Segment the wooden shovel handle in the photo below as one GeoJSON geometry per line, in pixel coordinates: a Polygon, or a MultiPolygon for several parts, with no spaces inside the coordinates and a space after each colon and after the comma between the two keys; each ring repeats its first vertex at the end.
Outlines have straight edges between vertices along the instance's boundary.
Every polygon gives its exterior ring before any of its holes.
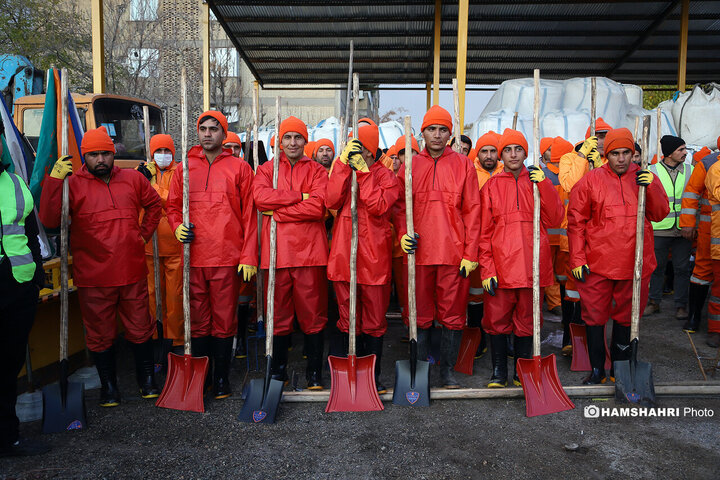
{"type": "MultiPolygon", "coordinates": [[[[253,166],[256,173],[259,167],[259,144],[258,140],[259,110],[259,86],[256,80],[253,90],[253,128],[252,132],[253,166]]],[[[256,320],[259,321],[263,320],[263,276],[262,271],[259,267],[256,274],[256,320]]],[[[256,218],[257,224],[258,263],[261,266],[262,223],[262,214],[258,209],[256,218]]]]}
{"type": "MultiPolygon", "coordinates": [[[[638,339],[639,333],[640,309],[640,296],[643,261],[644,227],[645,218],[646,186],[639,186],[638,195],[638,201],[636,223],[636,238],[632,296],[631,325],[630,340],[638,339]]],[[[648,161],[649,133],[651,116],[643,116],[642,139],[641,169],[646,169],[648,161]]]]}
{"type": "MultiPolygon", "coordinates": [[[[61,306],[60,341],[60,361],[68,359],[68,334],[69,312],[69,246],[68,242],[69,234],[69,179],[67,175],[63,180],[62,185],[61,228],[61,290],[60,294],[61,306]]],[[[69,85],[67,71],[64,67],[61,71],[61,141],[60,148],[61,156],[69,155],[68,94],[69,85]]]]}
{"type": "MultiPolygon", "coordinates": [[[[405,116],[404,122],[405,138],[405,195],[406,225],[407,235],[413,238],[415,234],[413,217],[412,172],[412,160],[413,154],[411,138],[412,125],[410,116],[405,116]]],[[[409,340],[417,340],[417,320],[416,297],[416,279],[415,254],[407,254],[408,268],[408,302],[409,336],[409,340]]]]}
{"type": "MultiPolygon", "coordinates": [[[[183,67],[181,73],[181,158],[183,173],[183,196],[182,200],[183,224],[187,225],[190,223],[189,208],[189,180],[190,174],[187,153],[187,146],[188,142],[187,133],[188,122],[187,99],[187,75],[185,67],[183,67]]],[[[183,308],[184,330],[184,355],[191,355],[191,330],[190,307],[190,243],[183,243],[183,308]]]]}
{"type": "MultiPolygon", "coordinates": [[[[266,339],[266,355],[271,357],[273,353],[274,315],[274,299],[276,279],[277,245],[277,225],[273,215],[270,217],[269,252],[269,268],[268,277],[267,300],[266,339]]],[[[279,157],[281,153],[279,146],[280,142],[279,127],[280,129],[280,97],[276,96],[275,145],[273,159],[273,170],[272,181],[273,189],[277,189],[278,185],[279,165],[280,167],[279,157]]]]}
{"type": "MultiPolygon", "coordinates": [[[[540,267],[539,263],[540,255],[540,196],[537,184],[533,183],[533,261],[532,265],[533,295],[533,357],[540,357],[540,328],[541,319],[540,276],[540,267]]],[[[533,122],[533,165],[537,167],[539,162],[540,139],[539,136],[539,115],[540,73],[539,69],[534,69],[534,99],[533,122]]]]}
{"type": "MultiPolygon", "coordinates": [[[[357,210],[358,196],[358,186],[356,173],[353,169],[351,183],[351,196],[350,200],[351,218],[351,238],[350,261],[349,313],[349,343],[348,354],[351,358],[356,356],[356,324],[357,302],[357,266],[358,244],[358,214],[357,210]]],[[[353,137],[358,139],[358,128],[359,78],[357,73],[352,74],[353,86],[353,118],[352,122],[353,132],[353,137]]]]}

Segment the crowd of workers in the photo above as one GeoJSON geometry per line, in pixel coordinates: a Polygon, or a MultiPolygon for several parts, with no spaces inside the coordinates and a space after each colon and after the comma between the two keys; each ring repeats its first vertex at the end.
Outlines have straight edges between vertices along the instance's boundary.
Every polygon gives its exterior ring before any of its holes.
{"type": "MultiPolygon", "coordinates": [[[[385,390],[379,371],[389,302],[394,287],[407,323],[407,255],[415,256],[419,359],[428,358],[432,326],[440,335],[439,369],[442,388],[460,388],[453,371],[465,326],[484,330],[478,356],[490,347],[492,366],[488,388],[520,384],[516,369],[511,378],[506,358],[531,358],[532,335],[533,185],[538,187],[540,202],[540,283],[548,310],[560,315],[564,326],[563,353],[571,356],[569,323],[586,324],[591,371],[583,384],[599,384],[613,379],[613,371],[605,372],[605,324],[613,319],[610,347],[612,360],[626,360],[629,351],[632,287],[638,194],[641,185],[647,189],[640,307],[647,316],[659,310],[668,260],[672,260],[675,310],[686,331],[697,332],[709,288],[708,344],[717,348],[720,337],[720,271],[720,170],[717,153],[701,152],[690,166],[682,138],[664,136],[658,162],[643,170],[638,165],[640,148],[630,131],[597,119],[595,134],[574,145],[559,136],[540,140],[541,166],[533,166],[527,139],[519,131],[487,132],[473,145],[469,137],[452,138],[453,121],[447,110],[435,105],[425,114],[421,128],[422,146],[412,138],[412,198],[415,235],[407,235],[405,212],[405,138],[385,151],[379,149],[379,127],[370,119],[361,119],[357,134],[339,153],[328,139],[308,143],[307,125],[293,116],[284,119],[277,130],[280,148],[277,189],[273,187],[273,162],[265,162],[254,171],[237,135],[228,131],[228,119],[218,111],[206,111],[196,119],[199,144],[187,151],[189,171],[184,171],[171,136],[157,134],[149,141],[152,161],[133,170],[114,167],[115,146],[104,127],[86,132],[80,145],[85,164],[74,173],[70,157],[59,158],[44,181],[38,217],[48,229],[60,226],[62,182],[69,176],[73,272],[88,342],[101,382],[100,406],[111,407],[120,404],[115,355],[116,317],[122,321],[126,339],[134,349],[138,387],[142,398],[155,398],[161,393],[155,380],[153,337],[156,333],[154,291],[161,288],[164,335],[173,351],[182,351],[182,243],[190,243],[190,298],[192,353],[213,360],[208,388],[218,400],[231,395],[229,372],[232,358],[243,356],[258,268],[268,273],[271,217],[278,225],[272,377],[287,382],[288,349],[295,325],[304,333],[307,389],[322,389],[329,304],[338,306],[337,334],[329,339],[331,354],[347,354],[350,283],[350,182],[355,171],[358,184],[357,318],[359,355],[375,354],[377,391],[385,390]],[[154,285],[151,236],[157,230],[162,284],[154,285]],[[183,175],[189,175],[189,223],[183,223],[183,175]]],[[[0,279],[4,293],[0,311],[3,333],[0,354],[13,371],[3,370],[2,397],[2,448],[19,449],[14,403],[16,377],[21,367],[43,273],[30,195],[20,178],[2,170],[0,177],[3,237],[0,279]]]]}

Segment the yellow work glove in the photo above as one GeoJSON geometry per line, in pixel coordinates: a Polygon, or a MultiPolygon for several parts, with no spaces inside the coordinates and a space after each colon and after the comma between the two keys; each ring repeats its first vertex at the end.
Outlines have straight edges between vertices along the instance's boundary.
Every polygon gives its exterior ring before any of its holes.
{"type": "Polygon", "coordinates": [[[472,271],[474,271],[478,266],[478,262],[473,262],[466,259],[462,259],[460,266],[460,274],[465,278],[469,277],[472,271]]]}
{"type": "Polygon", "coordinates": [[[585,264],[578,267],[572,269],[572,274],[575,279],[581,282],[585,282],[586,278],[590,272],[589,265],[585,264]]]}
{"type": "Polygon", "coordinates": [[[252,278],[257,272],[257,267],[249,265],[239,264],[238,269],[238,276],[242,276],[244,282],[250,282],[252,278]]]}
{"type": "Polygon", "coordinates": [[[652,183],[653,179],[653,173],[648,170],[640,170],[636,172],[636,181],[637,185],[642,186],[647,186],[652,183]]]}
{"type": "Polygon", "coordinates": [[[496,295],[495,294],[495,289],[496,289],[498,285],[498,281],[497,276],[493,276],[485,279],[482,282],[483,289],[489,294],[492,296],[496,295]]]}
{"type": "Polygon", "coordinates": [[[152,162],[148,163],[140,163],[136,168],[136,170],[143,174],[151,183],[153,179],[156,175],[157,171],[156,165],[152,162]]]}
{"type": "Polygon", "coordinates": [[[596,136],[591,136],[585,140],[580,149],[579,152],[580,153],[587,158],[591,150],[596,149],[598,144],[598,140],[596,136]]]}
{"type": "Polygon", "coordinates": [[[339,160],[344,164],[348,165],[349,159],[353,155],[362,153],[363,146],[360,141],[356,139],[352,139],[345,147],[341,153],[339,160]]]}
{"type": "Polygon", "coordinates": [[[400,242],[401,248],[405,253],[409,255],[414,254],[418,244],[419,235],[415,232],[414,238],[409,236],[408,234],[403,235],[400,242]]]}
{"type": "Polygon", "coordinates": [[[191,223],[187,226],[182,224],[177,227],[174,233],[177,240],[182,243],[189,243],[193,241],[195,237],[193,230],[195,226],[191,223]]]}
{"type": "Polygon", "coordinates": [[[364,172],[369,172],[369,169],[362,155],[360,154],[354,154],[349,157],[349,166],[354,170],[364,172]]]}
{"type": "Polygon", "coordinates": [[[307,193],[302,193],[302,200],[304,200],[308,199],[310,195],[307,193]]]}
{"type": "Polygon", "coordinates": [[[71,156],[66,155],[57,159],[54,165],[52,170],[49,175],[54,178],[62,180],[68,175],[72,174],[72,167],[71,156]]]}
{"type": "Polygon", "coordinates": [[[533,183],[538,183],[542,182],[546,178],[545,174],[542,169],[534,165],[530,165],[532,166],[528,167],[530,179],[533,183]]]}
{"type": "Polygon", "coordinates": [[[262,211],[261,213],[266,216],[273,216],[273,211],[271,210],[267,210],[269,211],[262,211]]]}
{"type": "Polygon", "coordinates": [[[593,168],[598,168],[603,165],[602,164],[602,158],[600,154],[597,149],[592,149],[589,153],[587,157],[588,162],[592,164],[593,168]]]}

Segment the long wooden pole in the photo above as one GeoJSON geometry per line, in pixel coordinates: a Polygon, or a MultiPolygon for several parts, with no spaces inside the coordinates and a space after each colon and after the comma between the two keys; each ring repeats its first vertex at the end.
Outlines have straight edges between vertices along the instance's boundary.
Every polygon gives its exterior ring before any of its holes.
{"type": "Polygon", "coordinates": [[[689,19],[689,0],[683,0],[681,10],[681,19],[678,58],[678,79],[677,90],[681,92],[685,92],[686,84],[687,50],[688,41],[689,19]]]}
{"type": "Polygon", "coordinates": [[[105,69],[104,46],[104,27],[103,0],[91,0],[91,32],[92,54],[93,82],[93,94],[105,93],[105,69]]]}
{"type": "MultiPolygon", "coordinates": [[[[638,338],[639,332],[640,310],[640,295],[643,261],[644,225],[645,220],[646,186],[639,186],[636,227],[636,238],[633,280],[630,341],[638,338]]],[[[646,169],[648,161],[649,135],[650,123],[651,117],[646,115],[643,119],[641,169],[646,169]]]]}
{"type": "Polygon", "coordinates": [[[661,110],[658,106],[656,109],[656,128],[657,126],[656,133],[656,157],[658,162],[660,162],[662,158],[661,136],[662,138],[661,127],[661,121],[662,115],[661,110]]]}
{"type": "MultiPolygon", "coordinates": [[[[181,83],[180,81],[181,92],[181,159],[183,171],[183,202],[182,206],[183,216],[183,225],[190,225],[189,204],[189,180],[190,174],[187,153],[188,135],[187,131],[188,123],[187,94],[187,74],[186,69],[184,66],[181,71],[181,83]]],[[[191,355],[191,329],[190,306],[190,243],[183,243],[183,308],[184,330],[184,354],[188,356],[191,355]]]]}
{"type": "Polygon", "coordinates": [[[458,82],[456,78],[453,78],[452,83],[453,90],[454,110],[454,125],[454,149],[457,153],[461,151],[461,135],[460,120],[459,97],[458,82]]]}
{"type": "MultiPolygon", "coordinates": [[[[69,179],[67,175],[63,180],[62,187],[61,226],[61,290],[60,294],[61,306],[60,347],[60,361],[68,359],[68,333],[69,311],[69,277],[68,254],[69,226],[69,179]]],[[[69,92],[69,81],[66,69],[62,68],[60,73],[61,109],[61,134],[60,155],[64,156],[69,154],[68,98],[69,92]]]]}
{"type": "Polygon", "coordinates": [[[459,104],[459,129],[461,135],[464,129],[464,115],[466,80],[467,70],[466,66],[467,56],[468,27],[469,5],[469,0],[459,0],[458,5],[457,56],[456,54],[456,76],[458,84],[459,104]]]}
{"type": "MultiPolygon", "coordinates": [[[[405,195],[406,225],[407,235],[414,239],[413,198],[412,189],[413,185],[412,168],[412,160],[413,154],[411,138],[412,125],[410,116],[405,116],[404,122],[405,138],[405,159],[404,163],[405,171],[405,195]]],[[[413,340],[417,341],[417,320],[416,297],[415,293],[416,281],[415,254],[407,255],[408,269],[408,307],[409,329],[409,340],[413,340]]]]}
{"type": "MultiPolygon", "coordinates": [[[[273,356],[274,317],[274,304],[276,277],[277,245],[277,225],[273,215],[270,217],[269,254],[269,267],[268,276],[267,299],[266,348],[266,356],[273,356]]],[[[273,159],[273,174],[272,179],[273,189],[277,189],[278,185],[279,166],[280,166],[279,158],[281,154],[280,145],[280,137],[279,133],[281,116],[280,115],[280,97],[276,96],[275,143],[275,149],[273,159]]]]}
{"type": "Polygon", "coordinates": [[[345,109],[345,114],[342,118],[342,128],[338,151],[342,151],[347,143],[348,131],[348,123],[350,119],[349,111],[351,98],[351,93],[353,72],[354,43],[351,39],[350,46],[349,65],[345,109]]]}
{"type": "MultiPolygon", "coordinates": [[[[533,183],[533,197],[534,201],[533,216],[533,261],[532,265],[533,295],[533,357],[540,357],[540,333],[541,311],[540,307],[541,303],[540,294],[540,268],[539,264],[540,256],[540,196],[537,184],[533,183]]],[[[540,73],[539,69],[534,69],[534,99],[533,122],[533,165],[537,167],[539,160],[540,141],[539,134],[539,95],[540,73]]]]}
{"type": "MultiPolygon", "coordinates": [[[[260,106],[259,101],[259,86],[257,81],[254,82],[253,97],[253,131],[252,136],[253,148],[253,166],[256,173],[259,167],[259,145],[258,138],[259,110],[260,106]]],[[[256,275],[256,319],[259,323],[263,321],[263,278],[262,269],[258,268],[256,275]]],[[[257,214],[257,219],[258,265],[261,265],[262,224],[262,214],[258,209],[257,214]]]]}
{"type": "Polygon", "coordinates": [[[441,59],[440,55],[441,51],[441,38],[442,16],[442,0],[435,0],[434,33],[433,65],[433,105],[439,105],[440,71],[440,65],[441,59]]]}
{"type": "MultiPolygon", "coordinates": [[[[156,322],[163,325],[162,306],[162,298],[160,272],[159,259],[159,246],[157,234],[157,230],[154,230],[152,237],[153,261],[154,300],[155,304],[156,322]]],[[[146,163],[149,164],[152,162],[152,154],[150,151],[150,122],[149,107],[145,104],[143,107],[144,133],[145,139],[146,163]]],[[[162,335],[163,333],[159,327],[157,335],[162,335]]],[[[156,180],[160,173],[156,172],[156,180]]]]}
{"type": "MultiPolygon", "coordinates": [[[[597,94],[596,77],[591,77],[591,93],[590,132],[591,136],[596,136],[596,102],[597,94]]],[[[589,168],[591,171],[594,167],[593,162],[589,162],[589,168]]]]}
{"type": "Polygon", "coordinates": [[[514,112],[512,123],[512,129],[515,130],[517,129],[518,115],[518,111],[514,112]]]}
{"type": "MultiPolygon", "coordinates": [[[[356,357],[356,323],[357,301],[357,266],[358,244],[358,214],[357,210],[358,196],[358,186],[356,173],[353,169],[351,184],[351,238],[350,261],[350,279],[349,302],[349,340],[348,357],[356,357]]],[[[353,137],[358,139],[358,128],[359,80],[358,73],[353,73],[353,110],[352,117],[353,137]]]]}

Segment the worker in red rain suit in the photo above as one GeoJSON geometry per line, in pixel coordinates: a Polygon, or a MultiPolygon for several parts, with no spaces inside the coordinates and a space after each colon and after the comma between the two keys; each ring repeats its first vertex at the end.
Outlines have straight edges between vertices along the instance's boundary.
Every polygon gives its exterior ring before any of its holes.
{"type": "Polygon", "coordinates": [[[198,116],[197,127],[200,143],[188,151],[190,225],[182,224],[183,168],[179,165],[172,180],[166,208],[170,225],[180,243],[190,242],[190,295],[192,354],[198,356],[211,356],[213,361],[213,394],[216,399],[228,398],[232,393],[228,377],[232,355],[232,346],[237,329],[237,299],[241,281],[249,282],[257,270],[257,218],[252,196],[253,172],[248,163],[232,155],[231,151],[222,147],[228,126],[226,117],[218,111],[207,111],[198,116]]]}
{"type": "Polygon", "coordinates": [[[269,269],[269,249],[270,215],[277,221],[277,264],[274,306],[275,312],[274,339],[272,373],[274,379],[287,381],[287,355],[295,314],[305,337],[307,358],[306,375],[309,390],[322,390],[323,332],[326,325],[328,304],[326,267],[328,255],[328,244],[325,226],[325,197],[328,175],[323,166],[304,155],[303,149],[308,139],[307,127],[300,119],[290,116],[281,123],[279,131],[281,146],[279,161],[278,188],[272,189],[273,162],[267,162],[258,168],[254,185],[254,197],[257,208],[263,212],[261,269],[269,269]]]}
{"type": "MultiPolygon", "coordinates": [[[[493,372],[488,387],[494,388],[507,386],[507,336],[514,332],[515,338],[514,350],[516,358],[531,358],[533,301],[532,297],[533,194],[533,183],[537,184],[540,195],[540,288],[554,284],[553,268],[547,229],[560,224],[564,214],[564,208],[552,183],[538,167],[531,166],[529,170],[524,167],[524,162],[527,157],[528,144],[521,132],[507,128],[503,133],[498,145],[505,171],[495,175],[488,180],[481,192],[482,223],[479,246],[479,254],[484,290],[490,295],[485,298],[485,310],[482,324],[490,339],[493,372]]],[[[519,386],[516,361],[514,384],[519,386]]]]}
{"type": "MultiPolygon", "coordinates": [[[[473,163],[466,157],[446,146],[453,128],[450,114],[440,106],[432,106],[425,115],[421,129],[425,144],[423,151],[414,157],[412,163],[412,190],[415,238],[407,235],[404,194],[398,200],[398,214],[394,216],[395,228],[405,254],[416,254],[416,286],[418,335],[417,346],[419,358],[427,359],[429,344],[429,332],[437,308],[439,322],[442,326],[439,367],[442,386],[446,388],[460,388],[453,372],[465,323],[470,274],[477,266],[477,244],[480,231],[480,211],[478,181],[473,163]]],[[[405,164],[397,172],[403,193],[405,186],[405,164]]]]}
{"type": "Polygon", "coordinates": [[[350,252],[352,227],[350,207],[350,198],[352,171],[356,171],[358,187],[357,215],[358,219],[357,288],[357,332],[361,334],[361,355],[376,354],[375,377],[378,393],[385,393],[386,389],[380,382],[380,377],[383,337],[387,329],[386,315],[390,299],[392,271],[391,257],[393,244],[391,228],[391,210],[400,195],[400,186],[396,175],[379,161],[375,161],[379,140],[379,131],[377,125],[366,125],[358,128],[358,140],[351,141],[342,153],[329,178],[325,202],[326,208],[339,211],[333,226],[332,242],[327,270],[337,296],[340,316],[337,328],[344,333],[344,347],[348,346],[350,270],[350,252]]]}
{"type": "Polygon", "coordinates": [[[654,253],[654,240],[651,222],[663,220],[669,211],[669,202],[661,182],[648,170],[641,170],[631,161],[635,143],[629,129],[621,128],[607,132],[604,145],[607,163],[589,172],[576,183],[571,192],[568,210],[568,237],[570,253],[570,265],[581,298],[582,316],[587,325],[587,340],[592,371],[583,384],[597,384],[605,382],[605,325],[611,317],[614,321],[612,335],[611,357],[613,361],[629,359],[632,288],[634,265],[638,194],[640,184],[646,186],[646,207],[644,227],[643,263],[640,300],[640,313],[644,309],[648,299],[650,277],[657,265],[654,253]]]}
{"type": "MultiPolygon", "coordinates": [[[[150,240],[161,216],[161,200],[146,178],[138,171],[114,167],[115,147],[104,126],[85,132],[80,149],[86,163],[69,180],[70,241],[73,257],[73,281],[78,290],[79,301],[86,332],[87,346],[93,356],[101,382],[100,406],[113,407],[120,404],[120,393],[117,385],[115,359],[113,343],[116,337],[116,317],[120,318],[125,329],[125,337],[134,347],[137,380],[142,398],[157,398],[160,392],[155,384],[152,336],[156,326],[149,312],[144,244],[150,240]],[[137,220],[144,208],[145,212],[141,225],[137,220]]],[[[62,181],[72,170],[70,157],[61,157],[45,180],[40,203],[40,218],[45,227],[56,228],[61,224],[62,181]]]]}

